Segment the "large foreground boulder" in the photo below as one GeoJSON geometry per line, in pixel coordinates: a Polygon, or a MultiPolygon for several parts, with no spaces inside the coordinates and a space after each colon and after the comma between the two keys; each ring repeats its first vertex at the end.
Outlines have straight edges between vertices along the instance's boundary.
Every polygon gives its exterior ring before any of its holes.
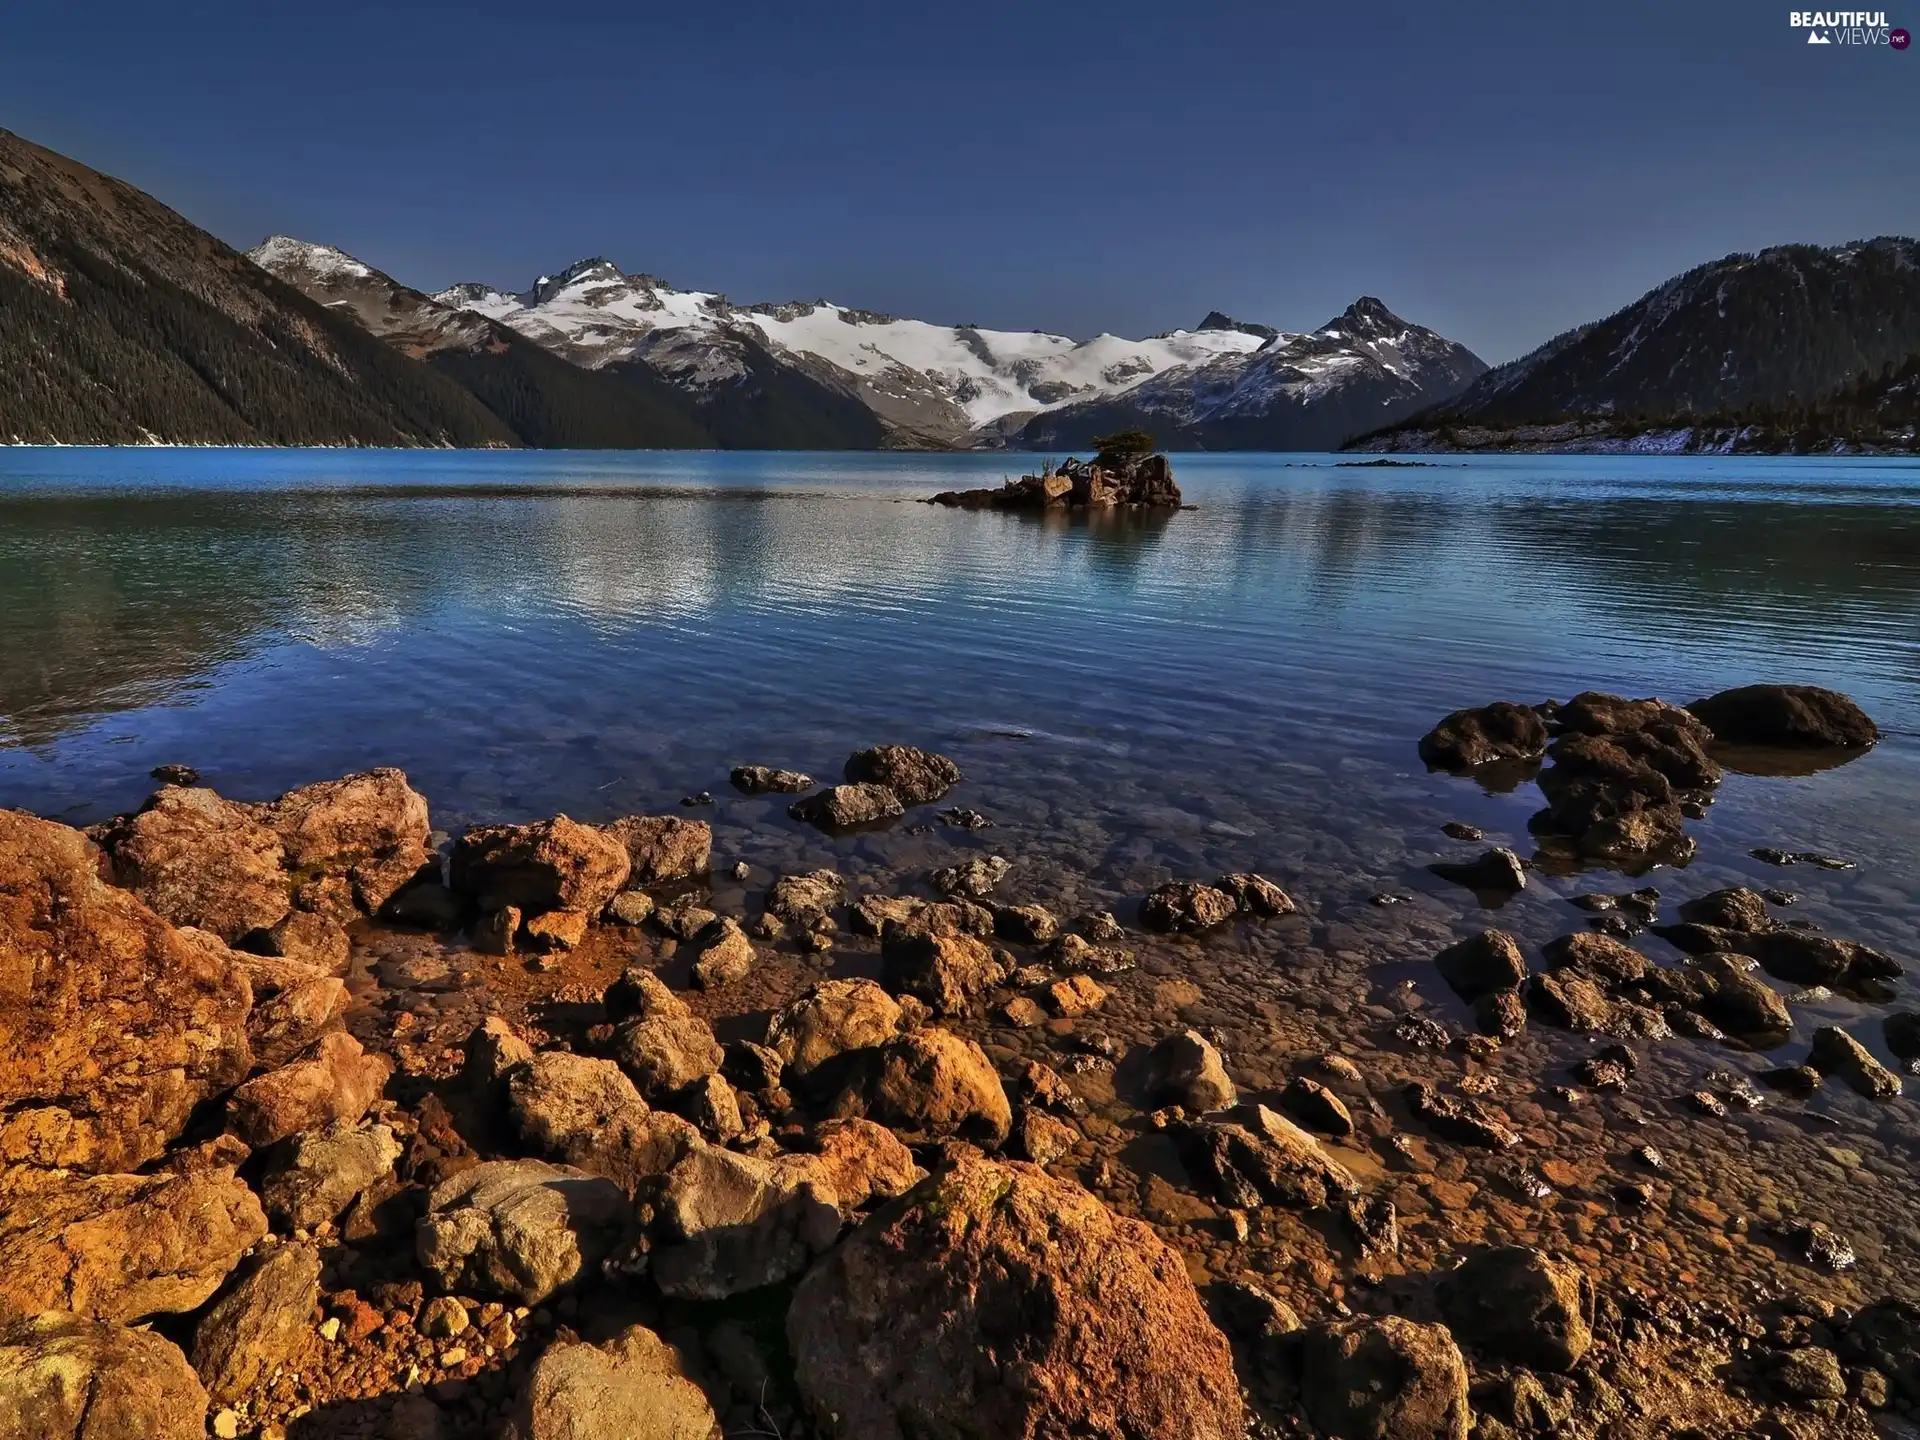
{"type": "Polygon", "coordinates": [[[591,1274],[623,1237],[632,1211],[624,1191],[609,1180],[573,1168],[532,1160],[486,1162],[452,1176],[429,1192],[427,1213],[418,1224],[416,1249],[421,1266],[453,1292],[499,1296],[533,1306],[591,1274]]]}
{"type": "Polygon", "coordinates": [[[1874,745],[1880,736],[1877,726],[1853,700],[1839,692],[1808,685],[1756,684],[1723,691],[1686,707],[1710,728],[1715,739],[1724,743],[1787,747],[1832,747],[1859,748],[1874,745]]]}
{"type": "Polygon", "coordinates": [[[1589,1277],[1577,1266],[1530,1247],[1514,1245],[1482,1251],[1444,1279],[1438,1293],[1450,1328],[1457,1337],[1497,1358],[1538,1370],[1567,1371],[1579,1362],[1591,1343],[1596,1291],[1589,1277]]]}
{"type": "Polygon", "coordinates": [[[1161,1440],[1238,1440],[1244,1422],[1230,1346],[1208,1319],[1180,1257],[1144,1224],[1114,1216],[1090,1193],[1030,1166],[965,1158],[870,1218],[808,1273],[797,1289],[786,1321],[799,1389],[824,1434],[849,1440],[897,1440],[936,1435],[946,1440],[1031,1440],[1063,1436],[1155,1437],[1161,1440]]]}
{"type": "Polygon", "coordinates": [[[12,811],[0,811],[0,1166],[19,1163],[97,1171],[128,1170],[153,1158],[181,1131],[195,1105],[242,1079],[250,1065],[247,1022],[252,997],[249,982],[224,944],[177,931],[134,896],[101,880],[97,852],[78,831],[12,811]]]}
{"type": "Polygon", "coordinates": [[[170,923],[207,930],[230,944],[252,931],[273,926],[292,908],[292,889],[279,836],[258,821],[252,808],[226,800],[207,788],[169,787],[156,793],[140,813],[116,823],[105,835],[118,881],[170,923]]]}
{"type": "Polygon", "coordinates": [[[0,1188],[0,1320],[61,1309],[109,1321],[130,1322],[155,1314],[193,1311],[206,1301],[267,1229],[266,1218],[254,1194],[228,1171],[199,1174],[111,1175],[26,1179],[15,1175],[13,1189],[0,1188]]]}
{"type": "Polygon", "coordinates": [[[1356,1319],[1303,1332],[1301,1399],[1309,1419],[1319,1433],[1342,1440],[1465,1440],[1471,1423],[1467,1369],[1458,1347],[1445,1327],[1390,1316],[1356,1319]]]}
{"type": "Polygon", "coordinates": [[[258,818],[283,844],[285,862],[298,884],[307,885],[337,876],[349,883],[356,906],[370,913],[377,913],[428,864],[429,811],[425,798],[412,789],[403,770],[387,767],[300,787],[257,809],[258,818]]]}
{"type": "Polygon", "coordinates": [[[614,1181],[630,1194],[646,1178],[666,1172],[701,1140],[695,1128],[681,1117],[653,1110],[615,1062],[559,1051],[542,1052],[506,1072],[508,1118],[524,1145],[543,1156],[614,1181]]]}
{"type": "Polygon", "coordinates": [[[293,1359],[313,1335],[313,1313],[318,1302],[321,1267],[319,1251],[307,1244],[285,1244],[269,1252],[202,1316],[194,1333],[191,1363],[214,1400],[223,1404],[236,1402],[277,1368],[293,1359]]]}
{"type": "Polygon", "coordinates": [[[179,1349],[169,1341],[151,1333],[55,1312],[0,1325],[0,1440],[202,1440],[209,1398],[179,1349]]]}
{"type": "Polygon", "coordinates": [[[494,825],[471,828],[455,844],[450,861],[449,882],[453,890],[474,900],[482,911],[491,913],[514,907],[529,916],[560,909],[596,914],[626,883],[632,866],[627,849],[618,837],[563,816],[524,826],[494,825]]]}
{"type": "Polygon", "coordinates": [[[968,1139],[992,1149],[1005,1142],[1012,1123],[1012,1110],[999,1075],[977,1043],[940,1028],[913,1030],[861,1055],[862,1064],[833,1106],[840,1116],[862,1115],[889,1128],[910,1143],[932,1143],[949,1139],[968,1139]]]}
{"type": "Polygon", "coordinates": [[[712,829],[708,823],[675,816],[629,816],[606,825],[603,831],[622,845],[630,859],[630,884],[642,886],[697,876],[707,871],[711,857],[712,829]]]}
{"type": "Polygon", "coordinates": [[[247,1082],[234,1093],[231,1109],[231,1126],[256,1149],[304,1131],[335,1124],[351,1124],[359,1120],[382,1091],[393,1069],[386,1057],[366,1052],[358,1040],[342,1030],[327,1034],[291,1063],[247,1082]]]}
{"type": "Polygon", "coordinates": [[[507,1431],[508,1440],[590,1440],[590,1436],[617,1440],[718,1440],[721,1432],[704,1391],[684,1374],[679,1353],[652,1331],[636,1324],[600,1347],[575,1340],[559,1340],[541,1355],[522,1392],[507,1431]]]}
{"type": "Polygon", "coordinates": [[[844,1222],[872,1199],[897,1197],[924,1176],[903,1144],[880,1126],[860,1119],[829,1123],[815,1137],[817,1151],[764,1158],[707,1146],[693,1148],[653,1192],[657,1237],[650,1259],[653,1280],[664,1293],[679,1298],[715,1300],[795,1278],[838,1237],[844,1222]]]}

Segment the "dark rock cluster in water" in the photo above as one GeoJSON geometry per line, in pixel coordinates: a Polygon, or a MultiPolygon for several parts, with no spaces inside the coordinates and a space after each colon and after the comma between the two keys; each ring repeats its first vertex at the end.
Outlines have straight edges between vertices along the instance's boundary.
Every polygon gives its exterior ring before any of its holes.
{"type": "MultiPolygon", "coordinates": [[[[1684,1149],[1637,1132],[1610,1175],[1603,1158],[1553,1147],[1549,1108],[1645,1103],[1659,1043],[1791,1036],[1795,1009],[1763,976],[1872,994],[1900,971],[1888,956],[1777,917],[1781,899],[1730,886],[1688,900],[1661,934],[1695,956],[1673,967],[1591,928],[1530,949],[1507,930],[1447,937],[1433,969],[1483,1034],[1421,1011],[1362,1006],[1353,1051],[1242,1048],[1226,1031],[1254,989],[1205,1004],[1192,976],[1273,963],[1261,937],[1327,925],[1312,895],[1249,870],[1140,886],[1137,930],[1103,909],[1035,904],[1016,832],[872,888],[872,876],[795,865],[743,900],[751,866],[715,862],[713,826],[680,814],[475,826],[443,846],[404,774],[382,769],[243,805],[177,777],[141,810],[90,832],[0,810],[0,950],[18,973],[0,995],[0,1413],[29,1435],[542,1437],[560,1435],[862,1437],[1370,1435],[1399,1437],[1872,1435],[1871,1412],[1920,1404],[1920,1311],[1896,1298],[1852,1310],[1787,1295],[1742,1306],[1647,1293],[1613,1269],[1684,1167],[1684,1149]],[[1533,1098],[1523,1064],[1539,1025],[1588,1047],[1533,1098]],[[1558,1207],[1572,1245],[1499,1243],[1496,1230],[1558,1207]]],[[[1673,780],[1700,775],[1701,723],[1661,705],[1585,695],[1566,706],[1457,713],[1427,752],[1480,765],[1547,760],[1568,778],[1545,784],[1559,838],[1652,810],[1668,839],[1673,780]]],[[[935,752],[889,744],[854,753],[838,786],[756,765],[732,773],[740,795],[789,795],[843,847],[964,783],[958,765],[935,752]]],[[[1837,1082],[1886,1103],[1902,1082],[1847,1030],[1822,1024],[1780,1088],[1837,1082]]],[[[1839,1215],[1766,1217],[1752,1227],[1812,1274],[1855,1274],[1869,1257],[1839,1215]]],[[[1774,1105],[1746,1076],[1716,1068],[1690,1097],[1696,1124],[1774,1105]]],[[[1542,862],[1497,846],[1465,878],[1511,892],[1542,862]]],[[[1582,896],[1593,916],[1656,922],[1659,893],[1582,896]]],[[[1920,1058],[1920,1017],[1891,1013],[1883,1037],[1896,1057],[1920,1058]]],[[[1574,857],[1626,865],[1646,857],[1576,843],[1574,857]]],[[[1319,980],[1332,1015],[1349,977],[1334,963],[1319,980]]],[[[984,815],[952,809],[961,846],[984,815]]]]}
{"type": "Polygon", "coordinates": [[[1173,478],[1170,462],[1164,454],[1103,457],[1091,463],[1070,459],[1057,469],[1008,481],[1002,487],[942,492],[932,497],[931,503],[957,508],[1024,510],[1069,509],[1103,509],[1127,507],[1178,509],[1183,504],[1181,491],[1173,478]]]}

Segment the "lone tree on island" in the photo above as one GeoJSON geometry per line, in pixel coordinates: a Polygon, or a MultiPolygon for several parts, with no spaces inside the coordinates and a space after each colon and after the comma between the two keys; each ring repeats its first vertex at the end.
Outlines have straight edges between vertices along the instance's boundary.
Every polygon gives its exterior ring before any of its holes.
{"type": "Polygon", "coordinates": [[[1153,453],[1156,449],[1155,440],[1149,432],[1137,428],[1117,432],[1103,437],[1095,437],[1093,443],[1096,450],[1096,463],[1108,469],[1124,467],[1128,462],[1153,453]]]}

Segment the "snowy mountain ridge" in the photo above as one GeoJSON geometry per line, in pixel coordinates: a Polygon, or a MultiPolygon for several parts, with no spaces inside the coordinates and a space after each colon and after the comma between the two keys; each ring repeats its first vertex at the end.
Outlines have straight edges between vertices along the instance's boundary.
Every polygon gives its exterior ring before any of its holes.
{"type": "MultiPolygon", "coordinates": [[[[747,393],[771,368],[821,392],[844,394],[875,415],[896,444],[947,446],[1053,442],[1098,414],[1185,434],[1169,443],[1210,444],[1236,428],[1263,444],[1270,411],[1284,411],[1288,434],[1302,413],[1322,411],[1368,429],[1450,395],[1485,368],[1468,351],[1399,318],[1368,296],[1316,332],[1291,333],[1210,312],[1198,327],[1136,339],[1105,333],[1083,341],[1055,333],[934,324],[825,301],[737,304],[718,292],[679,289],[648,273],[628,273],[603,255],[583,259],[516,292],[469,281],[427,296],[405,288],[336,248],[274,235],[250,253],[255,262],[335,306],[354,311],[377,333],[418,352],[459,334],[462,316],[499,325],[589,371],[642,362],[701,404],[720,391],[747,393]]],[[[1338,440],[1333,422],[1305,429],[1338,440]]]]}

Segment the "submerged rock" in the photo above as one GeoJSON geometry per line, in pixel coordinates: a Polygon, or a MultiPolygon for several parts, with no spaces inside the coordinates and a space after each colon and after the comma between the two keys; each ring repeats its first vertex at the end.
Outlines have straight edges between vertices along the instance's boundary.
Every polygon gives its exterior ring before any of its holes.
{"type": "Polygon", "coordinates": [[[1230,1440],[1245,1424],[1228,1342],[1209,1321],[1180,1257],[1142,1223],[1116,1217],[1088,1193],[1034,1167],[965,1158],[865,1222],[805,1276],[786,1320],[798,1389],[825,1435],[846,1440],[898,1440],[936,1434],[954,1440],[1076,1435],[1153,1436],[1157,1440],[1230,1440]]]}
{"type": "Polygon", "coordinates": [[[1141,922],[1146,928],[1166,933],[1197,932],[1224,923],[1240,909],[1234,896],[1222,890],[1196,882],[1170,882],[1157,888],[1146,897],[1141,909],[1141,922]]]}
{"type": "Polygon", "coordinates": [[[891,791],[907,806],[932,803],[942,798],[964,778],[958,766],[950,759],[936,753],[902,745],[880,745],[859,751],[850,757],[844,768],[844,777],[848,782],[881,786],[891,791]]]}
{"type": "Polygon", "coordinates": [[[790,806],[789,815],[827,830],[844,829],[898,817],[906,812],[900,797],[888,787],[876,784],[857,783],[833,786],[790,806]]]}

